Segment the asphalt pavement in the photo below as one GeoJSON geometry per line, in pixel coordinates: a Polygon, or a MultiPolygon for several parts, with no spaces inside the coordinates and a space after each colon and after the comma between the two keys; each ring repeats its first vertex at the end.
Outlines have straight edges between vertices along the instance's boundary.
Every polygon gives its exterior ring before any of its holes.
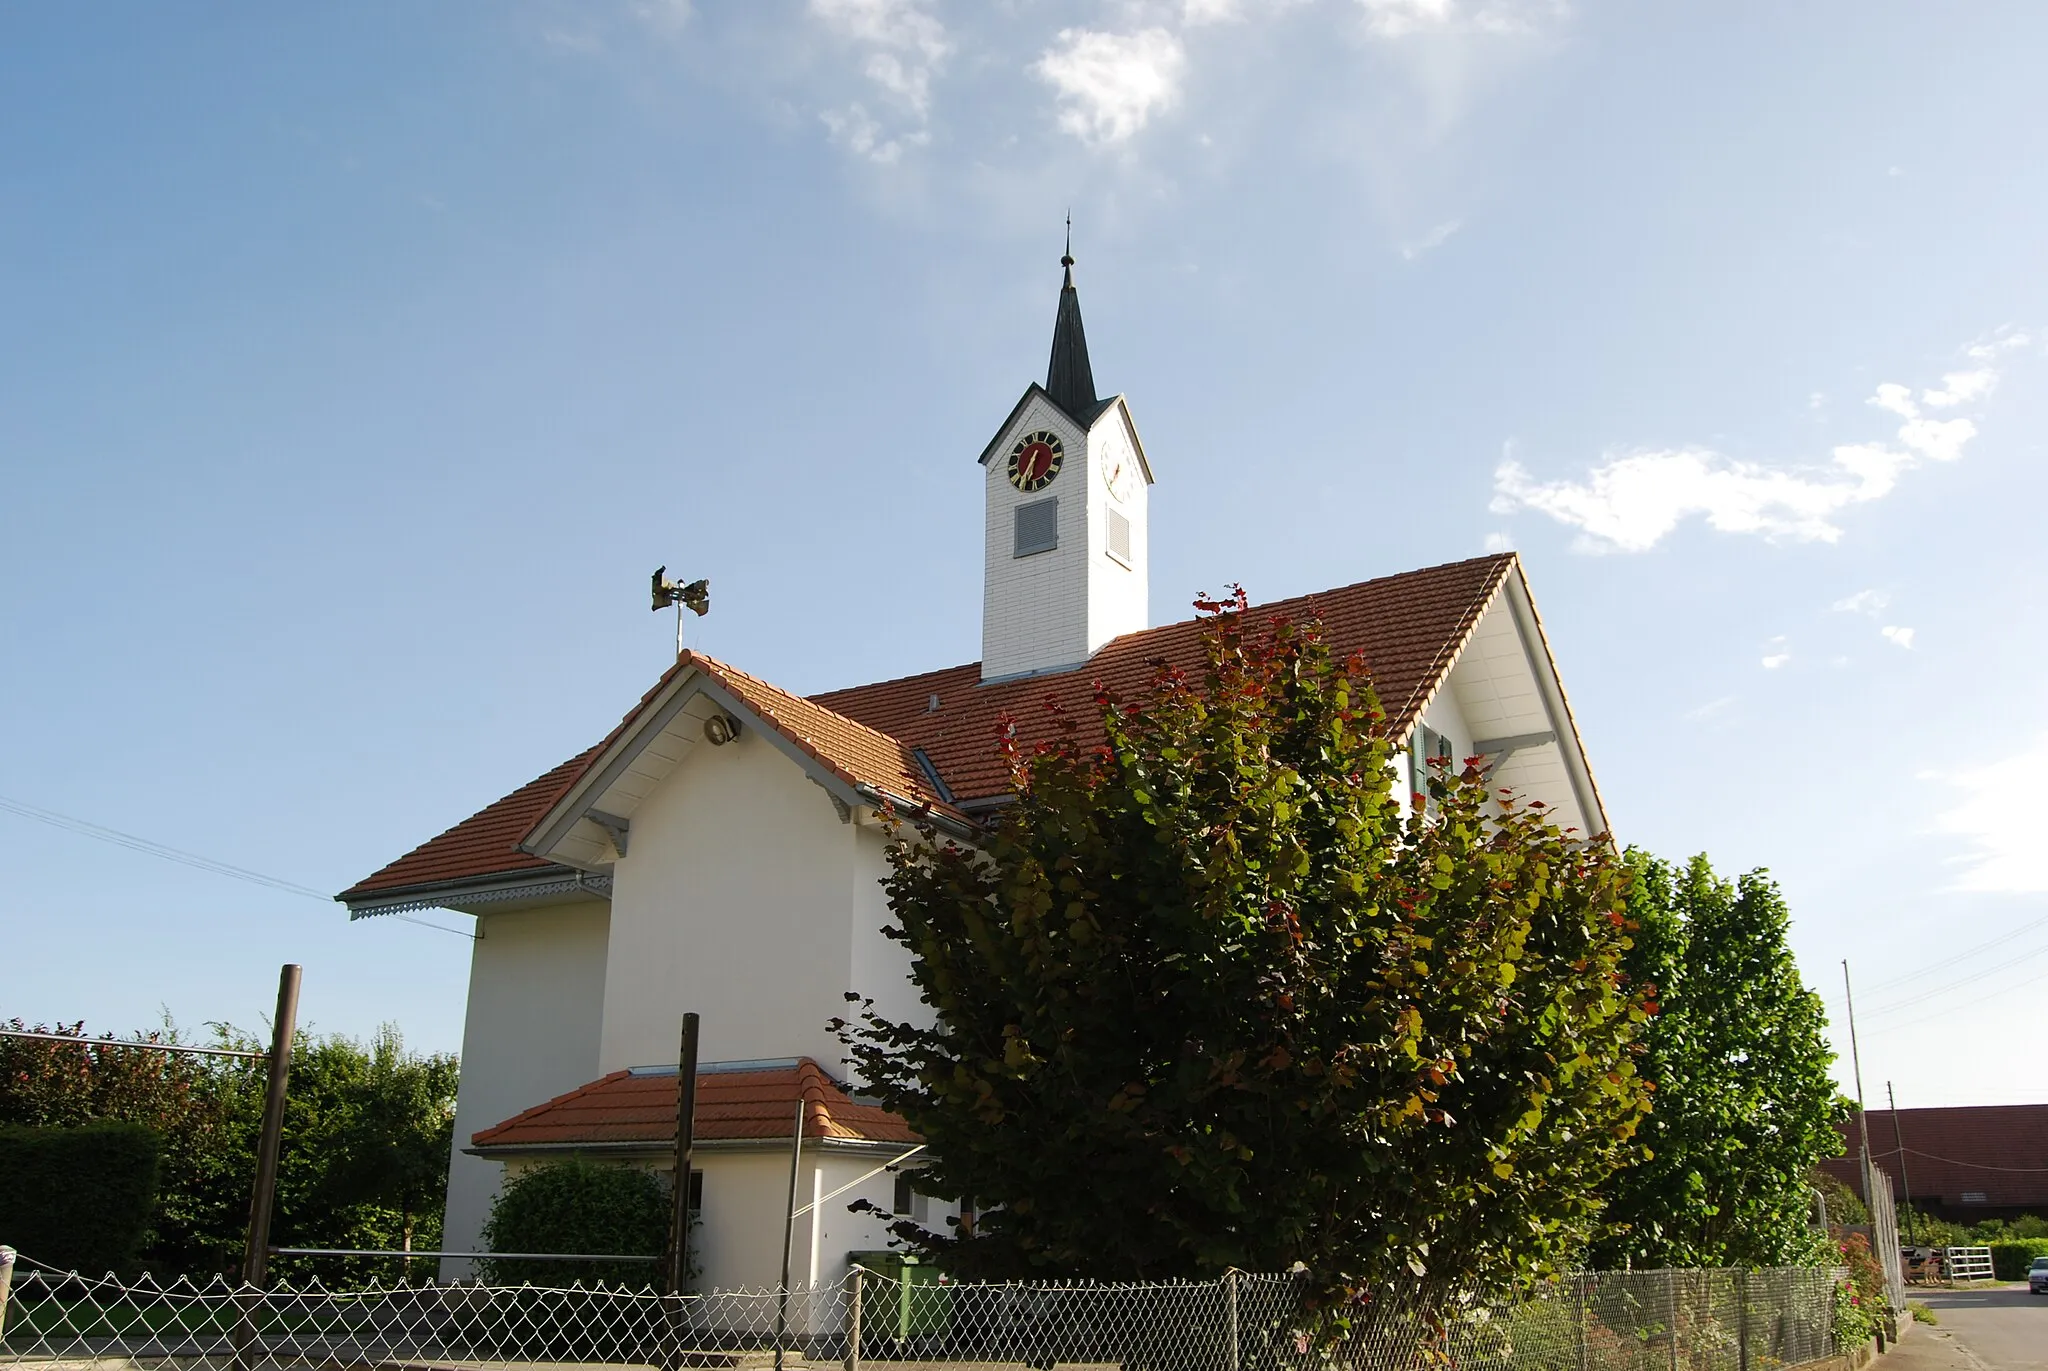
{"type": "Polygon", "coordinates": [[[1936,1326],[1918,1325],[1909,1337],[1873,1366],[1872,1371],[2048,1371],[2048,1296],[2033,1296],[2024,1285],[1954,1290],[1913,1288],[1909,1297],[1925,1302],[1941,1322],[1936,1326]]]}

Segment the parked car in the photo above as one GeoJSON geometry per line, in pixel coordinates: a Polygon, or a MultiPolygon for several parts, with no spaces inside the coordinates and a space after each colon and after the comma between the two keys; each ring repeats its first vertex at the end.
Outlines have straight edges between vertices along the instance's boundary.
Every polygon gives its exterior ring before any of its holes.
{"type": "Polygon", "coordinates": [[[2029,1289],[2031,1294],[2048,1294],[2048,1256],[2038,1256],[2032,1259],[2028,1274],[2029,1289]]]}

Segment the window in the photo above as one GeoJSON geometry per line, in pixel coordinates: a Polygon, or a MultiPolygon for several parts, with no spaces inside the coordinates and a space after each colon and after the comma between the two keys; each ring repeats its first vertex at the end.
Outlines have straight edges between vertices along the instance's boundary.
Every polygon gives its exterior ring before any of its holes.
{"type": "MultiPolygon", "coordinates": [[[[1431,772],[1427,763],[1430,758],[1441,758],[1449,762],[1455,755],[1450,738],[1434,730],[1425,724],[1418,723],[1412,737],[1409,752],[1410,792],[1428,797],[1431,772]]],[[[1434,800],[1425,798],[1425,812],[1434,812],[1434,800]]]]}
{"type": "Polygon", "coordinates": [[[1106,510],[1107,526],[1106,546],[1110,556],[1127,567],[1131,565],[1131,532],[1129,519],[1117,510],[1106,510]]]}
{"type": "Polygon", "coordinates": [[[898,1216],[906,1216],[919,1223],[927,1222],[929,1214],[929,1198],[915,1190],[913,1173],[903,1172],[896,1175],[892,1208],[892,1213],[898,1216]]]}
{"type": "Polygon", "coordinates": [[[701,1216],[703,1197],[703,1189],[704,1175],[702,1171],[693,1169],[689,1174],[688,1210],[692,1216],[701,1216]]]}
{"type": "Polygon", "coordinates": [[[1014,557],[1020,558],[1056,549],[1058,542],[1057,515],[1057,496],[1043,500],[1017,506],[1015,510],[1015,544],[1014,557]]]}

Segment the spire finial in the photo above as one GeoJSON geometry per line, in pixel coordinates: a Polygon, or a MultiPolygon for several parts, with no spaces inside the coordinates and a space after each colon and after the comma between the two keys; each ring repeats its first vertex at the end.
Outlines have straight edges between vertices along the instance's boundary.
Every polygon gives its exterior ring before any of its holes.
{"type": "Polygon", "coordinates": [[[1093,414],[1098,405],[1072,272],[1074,260],[1071,250],[1071,209],[1066,216],[1066,248],[1061,260],[1064,276],[1059,302],[1052,351],[1045,388],[1052,399],[1071,416],[1084,421],[1093,414]]]}

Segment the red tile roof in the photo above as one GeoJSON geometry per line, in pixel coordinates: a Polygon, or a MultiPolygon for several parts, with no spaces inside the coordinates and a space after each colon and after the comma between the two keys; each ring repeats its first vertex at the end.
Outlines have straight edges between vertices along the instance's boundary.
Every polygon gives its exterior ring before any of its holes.
{"type": "MultiPolygon", "coordinates": [[[[1917,1204],[1939,1204],[1951,1210],[1961,1207],[1964,1193],[1981,1194],[1969,1207],[2024,1208],[2048,1214],[2048,1104],[1904,1109],[1897,1112],[1898,1130],[1895,1134],[1892,1110],[1873,1110],[1867,1115],[1872,1164],[1887,1172],[1896,1195],[1903,1195],[1902,1173],[1917,1204]],[[1902,1137],[1905,1150],[1902,1169],[1898,1145],[1902,1137]]],[[[1822,1168],[1861,1194],[1856,1150],[1860,1136],[1853,1120],[1843,1128],[1847,1155],[1822,1163],[1822,1168]]]]}
{"type": "MultiPolygon", "coordinates": [[[[1201,621],[1192,619],[1115,638],[1078,670],[982,685],[977,663],[811,697],[816,703],[888,734],[910,748],[923,748],[957,799],[968,801],[1001,795],[1008,789],[1008,771],[996,748],[998,720],[1005,712],[1015,719],[1021,745],[1058,736],[1059,724],[1044,704],[1055,699],[1080,726],[1081,742],[1094,742],[1101,733],[1091,694],[1097,681],[1123,694],[1137,695],[1147,687],[1160,660],[1191,669],[1202,666],[1201,621]]],[[[1407,734],[1516,560],[1513,554],[1500,554],[1370,581],[1252,608],[1252,621],[1320,619],[1327,641],[1341,660],[1356,650],[1364,655],[1395,736],[1407,734]]]]}
{"type": "MultiPolygon", "coordinates": [[[[1131,695],[1144,690],[1160,660],[1190,668],[1201,665],[1200,621],[1192,619],[1115,638],[1077,670],[982,685],[979,662],[814,696],[798,697],[716,660],[686,652],[606,740],[342,892],[343,900],[414,886],[463,881],[552,867],[516,847],[634,717],[680,672],[694,667],[710,675],[778,731],[844,781],[947,809],[915,757],[916,748],[927,754],[957,804],[1000,797],[1008,789],[1008,772],[995,746],[998,720],[1009,713],[1025,746],[1057,732],[1045,702],[1057,700],[1082,727],[1083,740],[1095,725],[1091,696],[1096,681],[1131,695]]],[[[1441,682],[1485,609],[1518,561],[1511,552],[1438,566],[1254,607],[1254,620],[1318,618],[1336,655],[1364,654],[1395,736],[1404,736],[1441,682]]]]}
{"type": "Polygon", "coordinates": [[[490,805],[336,896],[346,900],[417,886],[431,886],[492,876],[553,869],[557,864],[521,852],[517,846],[542,815],[567,791],[600,748],[593,747],[490,805]]]}
{"type": "MultiPolygon", "coordinates": [[[[810,1058],[791,1066],[704,1072],[698,1076],[695,1136],[700,1141],[770,1140],[790,1138],[799,1092],[806,1103],[805,1138],[862,1140],[914,1144],[920,1140],[902,1119],[877,1106],[857,1103],[810,1058]]],[[[471,1141],[476,1148],[515,1149],[524,1147],[674,1142],[678,1104],[677,1075],[618,1071],[474,1134],[471,1141]]]]}
{"type": "Polygon", "coordinates": [[[896,798],[926,804],[941,812],[955,813],[932,784],[906,744],[874,728],[803,697],[796,696],[724,663],[698,654],[687,653],[677,666],[694,665],[721,683],[786,738],[850,786],[874,788],[896,798]]]}

